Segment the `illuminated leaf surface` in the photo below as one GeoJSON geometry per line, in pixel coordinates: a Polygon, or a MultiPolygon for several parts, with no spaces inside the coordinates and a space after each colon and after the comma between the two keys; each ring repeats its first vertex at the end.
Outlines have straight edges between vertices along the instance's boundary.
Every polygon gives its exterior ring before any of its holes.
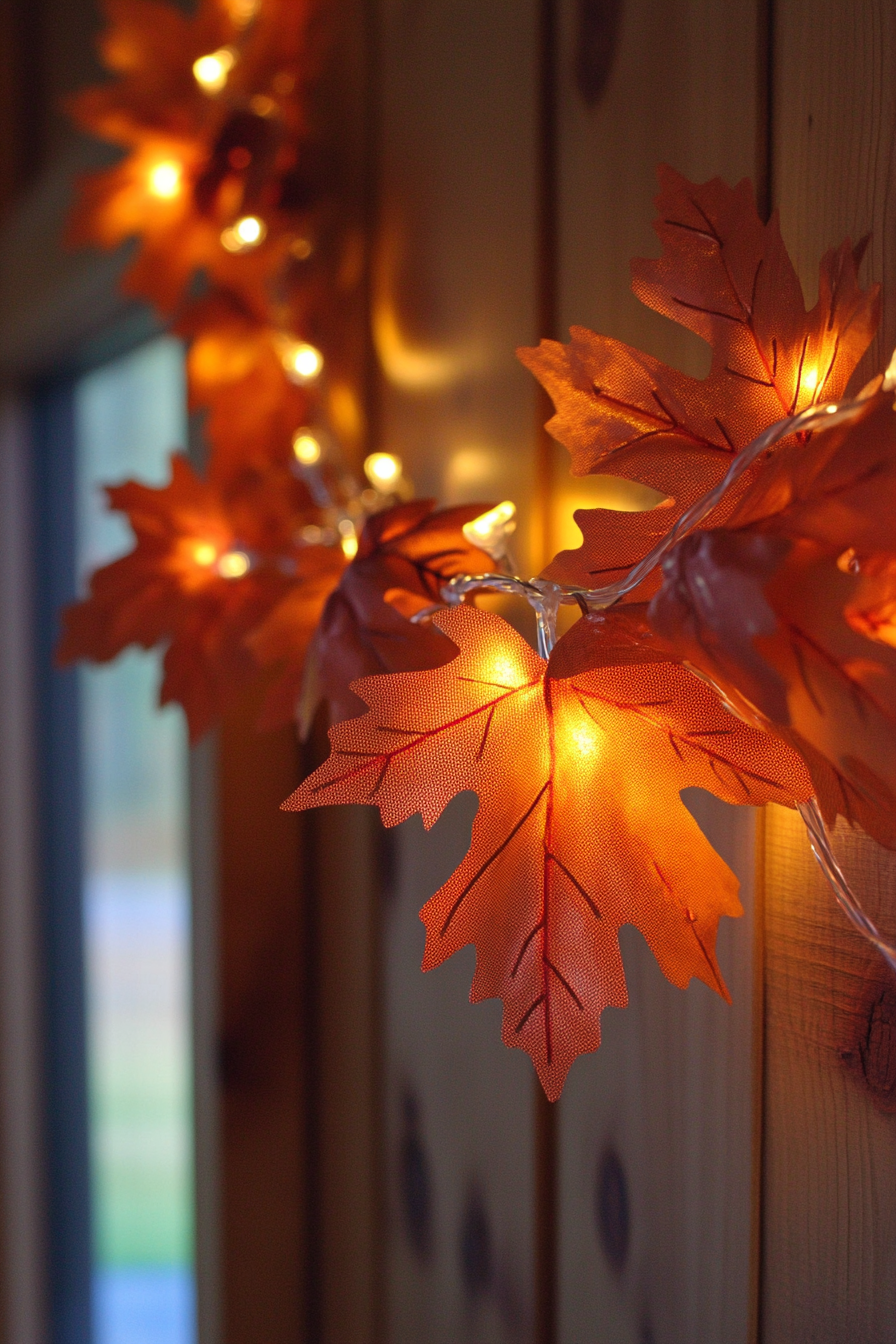
{"type": "Polygon", "coordinates": [[[131,235],[140,236],[141,245],[123,280],[124,289],[150,299],[166,314],[175,308],[194,272],[201,269],[217,284],[257,297],[285,259],[296,222],[290,219],[285,185],[295,167],[298,141],[303,131],[301,89],[309,70],[307,0],[266,0],[250,29],[243,31],[225,0],[202,0],[193,16],[152,0],[106,0],[107,27],[99,42],[103,63],[117,78],[78,94],[70,110],[84,129],[127,150],[122,162],[82,178],[69,232],[70,242],[113,247],[131,235]],[[225,47],[239,52],[223,93],[211,97],[200,88],[192,72],[195,59],[225,47]],[[242,213],[264,213],[268,236],[252,251],[235,255],[221,245],[221,231],[242,213]],[[154,167],[174,163],[180,172],[176,188],[160,196],[148,188],[154,167]],[[253,107],[253,97],[264,91],[261,108],[253,107]]]}
{"type": "MultiPolygon", "coordinates": [[[[490,556],[467,541],[461,528],[492,506],[478,503],[437,511],[432,500],[421,500],[393,507],[371,517],[364,527],[356,557],[347,567],[337,588],[327,603],[308,656],[300,716],[303,733],[308,733],[319,703],[326,701],[331,723],[361,713],[364,707],[350,688],[352,681],[376,673],[436,668],[453,657],[455,651],[436,624],[412,624],[408,617],[423,606],[442,602],[442,586],[458,573],[485,573],[494,567],[490,556]]],[[[293,660],[285,673],[294,681],[300,669],[293,660]]]]}
{"type": "Polygon", "coordinates": [[[321,546],[296,550],[287,569],[272,560],[282,554],[295,522],[282,481],[256,491],[255,497],[225,500],[219,491],[196,476],[184,458],[173,457],[171,484],[158,490],[133,482],[107,489],[111,507],[126,513],[136,536],[134,550],[93,573],[88,598],[66,609],[58,657],[64,664],[84,657],[99,662],[110,660],[132,643],[148,648],[167,643],[161,702],[177,701],[185,708],[193,741],[203,734],[259,668],[246,643],[247,636],[289,593],[298,630],[307,638],[324,599],[320,586],[335,583],[331,551],[321,546]],[[257,562],[242,576],[225,578],[219,569],[223,556],[249,546],[257,562]]]}
{"type": "Polygon", "coordinates": [[[830,821],[838,812],[886,845],[896,845],[896,603],[894,525],[896,514],[896,420],[890,395],[872,397],[858,423],[815,435],[809,444],[793,444],[767,466],[732,516],[731,528],[696,533],[679,545],[666,561],[664,586],[651,605],[651,622],[685,659],[708,675],[747,716],[759,716],[797,747],[807,760],[823,812],[830,821]]]}
{"type": "MultiPolygon", "coordinates": [[[[763,226],[747,180],[731,189],[718,179],[696,186],[665,166],[661,169],[656,230],[663,246],[660,259],[633,261],[633,290],[645,303],[697,333],[712,346],[712,367],[706,380],[693,379],[620,342],[574,326],[568,346],[550,340],[518,354],[550,393],[557,410],[547,429],[570,450],[573,474],[606,473],[627,477],[658,490],[671,501],[662,509],[618,518],[606,510],[582,510],[575,515],[584,537],[583,547],[559,554],[544,573],[554,580],[591,586],[610,581],[641,558],[687,507],[722,479],[733,456],[769,425],[813,403],[838,398],[874,334],[879,318],[879,285],[861,291],[855,274],[863,245],[854,252],[848,241],[822,258],[817,305],[807,314],[798,280],[782,242],[776,214],[763,226]]],[[[733,494],[712,516],[721,523],[736,502],[733,494]]]]}
{"type": "Polygon", "coordinates": [[[666,976],[682,988],[695,976],[727,998],[714,950],[719,917],[741,913],[735,877],[709,845],[680,799],[680,790],[695,785],[737,804],[807,798],[812,789],[800,759],[777,739],[742,724],[723,709],[711,692],[663,651],[642,645],[633,618],[612,613],[579,621],[546,665],[508,624],[495,615],[463,607],[439,613],[434,621],[460,651],[450,663],[430,671],[366,678],[355,687],[370,711],[331,729],[332,755],[284,804],[295,811],[331,803],[375,803],[389,827],[418,812],[430,828],[456,793],[473,789],[481,799],[469,851],[460,867],[421,911],[427,934],[424,969],[434,967],[470,941],[477,945],[477,965],[470,998],[503,997],[505,1043],[529,1051],[549,1098],[557,1098],[574,1057],[599,1045],[602,1008],[627,1003],[617,929],[630,922],[642,931],[666,976]]]}

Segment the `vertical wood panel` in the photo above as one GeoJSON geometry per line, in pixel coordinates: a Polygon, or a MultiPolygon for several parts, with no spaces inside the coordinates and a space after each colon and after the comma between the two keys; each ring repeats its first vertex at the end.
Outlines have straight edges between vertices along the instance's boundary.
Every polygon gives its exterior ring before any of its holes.
{"type": "MultiPolygon", "coordinates": [[[[418,490],[446,502],[514,498],[520,509],[517,557],[523,573],[538,572],[540,531],[533,498],[537,455],[534,383],[515,361],[514,348],[537,338],[538,4],[529,0],[380,0],[381,100],[380,218],[375,267],[373,330],[381,374],[381,445],[402,456],[418,490]]],[[[470,949],[425,977],[419,972],[424,936],[417,912],[466,851],[472,815],[467,799],[455,802],[429,838],[413,820],[394,837],[394,878],[384,917],[385,1140],[389,1329],[391,1344],[453,1344],[460,1340],[524,1343],[532,1338],[533,1234],[533,1078],[529,1060],[500,1043],[500,1004],[468,1005],[474,955],[470,949]]]]}
{"type": "MultiPolygon", "coordinates": [[[[809,850],[802,824],[793,814],[772,807],[766,827],[766,1074],[764,1131],[762,1344],[891,1344],[896,1338],[896,1061],[892,1037],[896,1023],[896,984],[873,949],[848,925],[809,850]]],[[[834,847],[870,915],[893,937],[896,933],[893,898],[896,875],[895,857],[861,834],[839,826],[834,847]]]]}
{"type": "MultiPolygon", "coordinates": [[[[601,1050],[573,1066],[560,1107],[560,1340],[565,1344],[658,1340],[739,1344],[753,1337],[755,1322],[754,1121],[757,1095],[753,932],[754,818],[751,810],[730,808],[704,795],[693,805],[701,826],[741,879],[745,916],[720,927],[719,957],[735,1003],[730,1007],[694,981],[684,995],[664,980],[642,938],[629,928],[621,936],[631,1007],[604,1013],[601,1050]]],[[[642,0],[590,5],[564,0],[560,58],[560,333],[576,322],[629,342],[695,375],[706,373],[709,352],[695,337],[643,307],[629,291],[629,259],[658,252],[652,228],[657,164],[663,160],[695,179],[756,177],[762,91],[758,87],[760,17],[757,4],[719,5],[709,0],[679,0],[661,6],[642,0]]],[[[571,480],[566,452],[556,449],[554,547],[579,544],[571,509],[600,502],[600,481],[571,480]]]]}
{"type": "MultiPolygon", "coordinates": [[[[766,1344],[885,1344],[896,1339],[896,1120],[893,1091],[892,1023],[896,1017],[896,987],[877,957],[848,925],[816,867],[795,819],[773,812],[769,819],[766,865],[766,1085],[763,1214],[763,1338],[766,1344]]],[[[855,238],[873,231],[863,277],[884,282],[883,332],[861,368],[866,377],[882,366],[896,341],[896,11],[889,0],[781,0],[776,9],[773,161],[775,202],[781,209],[783,231],[807,290],[814,293],[819,255],[848,232],[855,238]]],[[[896,860],[864,836],[839,830],[836,847],[867,909],[893,937],[896,860]]]]}
{"type": "Polygon", "coordinates": [[[300,901],[301,884],[300,817],[278,810],[298,776],[298,748],[291,728],[262,736],[255,728],[261,699],[255,693],[224,718],[219,738],[219,905],[217,937],[219,990],[218,1071],[220,1094],[219,1164],[221,1344],[292,1344],[302,1337],[304,1308],[303,1135],[302,1073],[303,1031],[300,988],[305,949],[300,901]]]}

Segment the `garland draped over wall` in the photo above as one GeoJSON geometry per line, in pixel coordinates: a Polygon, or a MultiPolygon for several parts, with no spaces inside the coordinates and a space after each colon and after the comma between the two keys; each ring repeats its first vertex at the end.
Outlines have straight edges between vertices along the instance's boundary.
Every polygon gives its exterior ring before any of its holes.
{"type": "Polygon", "coordinates": [[[313,93],[328,25],[310,0],[203,0],[192,19],[154,0],[110,0],[101,54],[116,79],[77,98],[74,113],[89,130],[124,147],[122,161],[86,180],[72,218],[72,240],[109,246],[135,235],[140,241],[123,286],[154,304],[187,340],[190,405],[207,408],[208,469],[202,474],[174,455],[171,484],[157,490],[132,482],[108,488],[109,502],[132,522],[135,549],[93,575],[88,598],[66,611],[60,659],[109,660],[129,644],[166,645],[162,700],[182,703],[195,740],[261,667],[278,667],[263,711],[263,727],[297,718],[304,733],[323,702],[332,723],[332,755],[284,804],[293,810],[346,801],[376,804],[390,827],[419,811],[429,828],[456,792],[472,788],[481,799],[467,858],[424,908],[427,970],[470,941],[478,948],[472,998],[503,997],[505,1042],[530,1052],[548,1096],[557,1098],[574,1057],[599,1045],[602,1008],[627,1002],[617,929],[632,922],[643,932],[667,978],[684,988],[695,975],[727,998],[714,950],[719,917],[740,914],[736,880],[681,803],[680,790],[697,785],[732,803],[798,805],[838,900],[893,963],[896,956],[865,917],[837,867],[824,828],[839,816],[896,848],[896,369],[845,401],[847,386],[879,323],[879,291],[857,281],[865,244],[844,243],[821,258],[818,302],[809,313],[775,218],[762,223],[748,182],[692,184],[669,168],[660,169],[659,259],[633,261],[633,290],[644,303],[698,333],[713,349],[709,376],[695,380],[611,338],[573,327],[569,344],[547,341],[518,353],[554,399],[550,432],[569,449],[574,474],[611,473],[653,488],[665,501],[644,513],[579,510],[582,546],[556,556],[536,580],[508,573],[512,505],[478,504],[446,509],[412,498],[396,457],[371,454],[363,490],[345,469],[338,447],[361,418],[338,372],[347,299],[363,270],[363,241],[337,208],[334,157],[315,127],[313,93]],[[475,608],[477,591],[521,594],[536,608],[538,654],[502,618],[475,608]],[[555,618],[560,603],[577,603],[582,616],[558,641],[555,618]]]}

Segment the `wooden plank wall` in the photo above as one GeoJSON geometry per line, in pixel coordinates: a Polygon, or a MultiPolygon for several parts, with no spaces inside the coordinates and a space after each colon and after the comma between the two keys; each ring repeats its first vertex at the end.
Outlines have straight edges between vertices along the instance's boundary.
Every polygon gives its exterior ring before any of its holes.
{"type": "MultiPolygon", "coordinates": [[[[770,809],[765,859],[766,1039],[763,1196],[762,1337],[764,1344],[890,1344],[896,1337],[896,986],[874,951],[849,927],[815,865],[798,822],[780,809],[770,809]]],[[[776,9],[772,152],[774,201],[780,208],[784,234],[808,292],[815,294],[818,256],[844,235],[873,234],[862,278],[883,282],[884,316],[880,336],[862,369],[866,377],[884,365],[896,343],[896,10],[889,0],[780,0],[776,9]]],[[[835,847],[871,916],[896,938],[896,858],[863,836],[839,830],[835,847]]]]}
{"type": "MultiPolygon", "coordinates": [[[[534,383],[515,361],[514,347],[537,337],[537,151],[538,5],[531,0],[383,0],[378,5],[381,60],[380,213],[374,276],[373,330],[381,374],[380,445],[401,455],[421,493],[449,502],[513,497],[520,509],[519,559],[530,573],[537,522],[532,505],[537,453],[534,383]]],[[[473,814],[472,799],[457,799],[429,837],[414,818],[393,839],[393,873],[383,912],[384,1075],[383,1080],[387,1327],[383,1337],[396,1344],[451,1344],[463,1340],[528,1344],[533,1330],[533,1079],[528,1059],[502,1046],[500,1004],[468,1005],[472,948],[426,976],[419,974],[424,940],[418,910],[465,853],[473,814]]]]}
{"type": "MultiPolygon", "coordinates": [[[[555,1115],[558,1171],[557,1265],[537,1264],[535,1107],[529,1062],[499,1044],[500,1005],[467,1005],[472,951],[424,978],[418,971],[424,937],[416,912],[464,852],[475,804],[459,798],[429,837],[415,820],[391,836],[378,860],[370,837],[325,828],[328,854],[340,849],[339,872],[328,875],[321,1006],[327,1057],[322,1115],[335,1121],[321,1148],[321,1337],[336,1344],[535,1340],[539,1344],[753,1344],[873,1344],[896,1339],[896,1083],[891,1046],[896,993],[834,906],[791,815],[776,811],[760,826],[753,814],[696,794],[688,800],[700,823],[741,878],[746,917],[721,929],[719,956],[735,1001],[730,1008],[697,983],[685,995],[665,982],[637,933],[622,934],[632,1007],[605,1015],[602,1050],[575,1065],[555,1115]],[[557,1318],[535,1330],[535,1282],[553,1267],[557,1282],[557,1318]],[[369,1168],[378,1125],[382,1134],[378,1173],[369,1168]]],[[[573,321],[613,334],[699,376],[709,365],[700,341],[639,305],[629,291],[629,257],[657,252],[652,227],[656,163],[665,160],[696,179],[754,177],[762,201],[773,197],[811,302],[819,254],[845,232],[876,231],[866,266],[893,292],[894,258],[894,10],[889,0],[777,0],[771,30],[766,0],[719,4],[712,0],[557,0],[557,336],[573,321]]],[[[400,453],[419,490],[449,501],[510,495],[523,507],[519,567],[532,573],[541,562],[534,492],[540,471],[532,385],[513,362],[513,346],[537,338],[539,294],[539,24],[546,12],[532,0],[375,0],[378,212],[372,267],[372,327],[378,365],[371,444],[400,453]]],[[[571,508],[609,500],[606,481],[572,482],[561,449],[551,459],[550,549],[573,543],[571,508]]],[[[892,890],[893,862],[859,836],[839,841],[875,916],[892,890]]],[[[896,339],[896,306],[888,296],[884,336],[866,365],[870,373],[896,339]]]]}
{"type": "MultiPolygon", "coordinates": [[[[758,1098],[754,1062],[753,925],[754,815],[693,791],[696,818],[741,879],[745,916],[720,928],[720,961],[734,999],[731,1008],[696,981],[683,993],[665,982],[645,942],[630,928],[621,937],[630,997],[629,1009],[604,1013],[602,1048],[573,1066],[559,1109],[559,1339],[565,1344],[587,1341],[686,1341],[690,1344],[746,1344],[753,1331],[755,1251],[753,1128],[758,1098]]],[[[559,55],[559,338],[573,322],[616,336],[700,377],[708,368],[708,350],[688,332],[643,307],[630,292],[629,258],[658,254],[653,226],[657,163],[666,161],[696,180],[755,178],[763,90],[758,87],[760,27],[756,4],[720,5],[711,0],[683,0],[663,5],[637,0],[619,5],[603,33],[608,72],[604,86],[584,79],[587,6],[564,0],[559,55]]],[[[567,521],[573,506],[611,502],[602,479],[571,480],[566,452],[557,448],[555,482],[556,542],[579,544],[567,521]]]]}

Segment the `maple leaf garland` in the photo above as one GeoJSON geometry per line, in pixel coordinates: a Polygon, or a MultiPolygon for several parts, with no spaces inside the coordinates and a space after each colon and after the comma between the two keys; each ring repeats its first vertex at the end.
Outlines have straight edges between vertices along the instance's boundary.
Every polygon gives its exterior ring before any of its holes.
{"type": "MultiPolygon", "coordinates": [[[[552,580],[592,587],[608,583],[633,566],[664,536],[685,509],[722,479],[735,454],[771,424],[814,403],[838,398],[878,327],[880,308],[878,284],[862,292],[855,275],[865,242],[853,250],[848,241],[825,254],[820,267],[818,303],[807,314],[799,281],[782,242],[776,214],[764,225],[756,212],[751,185],[745,180],[732,189],[718,179],[697,186],[667,167],[661,167],[656,230],[664,247],[660,259],[632,261],[633,290],[644,303],[694,331],[713,347],[709,377],[696,380],[618,341],[573,326],[569,346],[548,340],[517,353],[551,395],[557,411],[547,428],[571,453],[573,475],[607,472],[638,481],[668,496],[659,509],[624,515],[601,509],[576,512],[584,545],[556,556],[543,574],[552,580]]],[[[713,513],[713,521],[722,522],[757,469],[753,469],[713,513]]],[[[631,597],[646,597],[659,581],[655,575],[631,597]]]]}
{"type": "Polygon", "coordinates": [[[790,741],[806,759],[823,814],[829,822],[839,813],[884,844],[896,848],[896,655],[893,616],[896,563],[893,522],[896,512],[896,415],[891,392],[871,394],[861,415],[855,422],[815,434],[810,443],[786,446],[742,498],[726,528],[695,532],[671,552],[664,565],[665,582],[651,604],[651,624],[673,644],[677,654],[708,675],[740,710],[790,741]]]}
{"type": "Polygon", "coordinates": [[[501,996],[505,1002],[503,1040],[530,1053],[549,1098],[557,1098],[574,1057],[599,1045],[602,1008],[627,1002],[617,934],[621,924],[633,923],[643,932],[667,978],[683,988],[694,975],[727,998],[714,950],[719,917],[740,914],[736,879],[702,834],[678,796],[684,787],[700,786],[735,804],[810,797],[812,787],[799,756],[775,738],[743,725],[725,711],[711,692],[616,613],[584,618],[560,641],[547,664],[499,616],[464,607],[438,613],[433,620],[460,651],[448,665],[428,671],[364,678],[353,687],[370,707],[365,715],[331,728],[332,755],[283,805],[292,811],[345,801],[376,804],[389,827],[418,812],[429,829],[453,796],[474,789],[481,799],[466,860],[420,912],[427,929],[424,969],[432,968],[470,941],[476,943],[477,963],[470,998],[501,996]]]}
{"type": "Polygon", "coordinates": [[[136,234],[142,243],[122,282],[124,289],[150,299],[163,313],[173,311],[193,272],[202,267],[214,282],[254,296],[280,267],[294,234],[294,221],[282,207],[288,176],[295,166],[305,116],[298,93],[308,76],[308,0],[264,0],[247,25],[224,0],[202,0],[192,17],[153,0],[106,0],[107,28],[99,43],[103,63],[118,78],[78,94],[69,109],[84,129],[127,150],[119,165],[83,176],[70,222],[69,241],[111,247],[136,234]],[[265,213],[267,236],[246,254],[231,253],[221,244],[221,230],[238,216],[262,207],[265,213]],[[221,50],[233,55],[222,96],[209,96],[193,76],[196,59],[221,50]],[[177,175],[158,193],[148,188],[154,166],[168,164],[177,175]]]}
{"type": "MultiPolygon", "coordinates": [[[[247,636],[288,592],[302,612],[295,612],[297,629],[310,636],[328,592],[338,577],[331,547],[313,546],[289,549],[288,541],[302,517],[302,488],[296,480],[289,482],[297,497],[291,502],[281,476],[251,498],[228,499],[212,485],[198,477],[184,457],[172,457],[172,482],[158,490],[132,481],[106,490],[111,507],[126,513],[136,535],[135,549],[92,574],[88,598],[65,609],[57,659],[64,664],[82,658],[104,663],[133,643],[148,648],[167,642],[160,702],[179,701],[186,713],[192,741],[200,737],[259,669],[246,643],[247,636]],[[257,548],[259,563],[238,577],[224,577],[219,562],[236,544],[257,548]],[[291,573],[281,561],[291,559],[291,573]]],[[[313,516],[307,501],[305,519],[313,516]]]]}
{"type": "Polygon", "coordinates": [[[492,558],[465,538],[462,528],[491,506],[472,504],[437,510],[432,499],[400,504],[372,516],[365,524],[357,553],[328,600],[304,663],[304,649],[291,642],[280,612],[275,611],[253,639],[253,646],[263,663],[286,657],[282,681],[272,689],[271,696],[280,700],[303,687],[298,711],[301,734],[308,735],[319,703],[326,702],[330,723],[354,716],[364,709],[350,685],[358,678],[378,672],[420,671],[437,667],[454,656],[454,648],[435,625],[411,623],[411,614],[442,601],[442,587],[458,574],[487,572],[492,566],[492,558]]]}

